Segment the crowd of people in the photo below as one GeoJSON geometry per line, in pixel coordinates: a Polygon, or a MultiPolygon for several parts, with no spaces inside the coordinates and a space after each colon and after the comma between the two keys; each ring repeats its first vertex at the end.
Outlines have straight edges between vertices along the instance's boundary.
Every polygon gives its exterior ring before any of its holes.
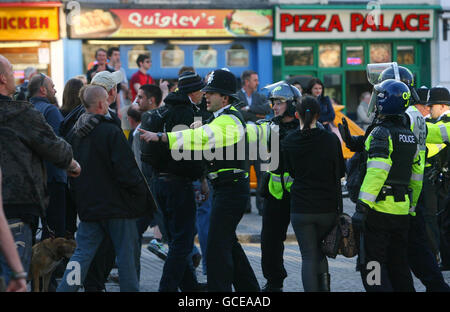
{"type": "MultiPolygon", "coordinates": [[[[50,77],[31,69],[26,71],[26,81],[16,88],[11,63],[0,55],[0,183],[0,248],[0,273],[11,291],[26,291],[26,281],[38,229],[41,224],[40,241],[57,237],[76,240],[77,246],[69,261],[79,263],[80,283],[69,282],[73,270],[63,262],[51,277],[49,291],[76,292],[82,287],[88,292],[105,291],[105,284],[114,266],[118,266],[120,291],[139,292],[141,250],[144,231],[151,227],[154,236],[147,248],[165,261],[159,287],[160,292],[195,291],[230,292],[280,292],[287,274],[282,260],[288,224],[292,224],[302,256],[302,280],[305,291],[330,291],[328,260],[321,247],[322,241],[335,225],[342,206],[341,179],[350,174],[342,153],[340,140],[332,130],[335,115],[332,102],[324,93],[324,84],[317,78],[312,78],[307,86],[295,85],[283,81],[266,87],[260,93],[257,71],[243,71],[240,90],[236,78],[228,69],[218,69],[201,78],[191,66],[180,68],[177,80],[156,82],[148,73],[152,58],[143,54],[137,58],[138,71],[128,80],[120,63],[120,49],[97,50],[85,76],[74,77],[65,84],[61,108],[57,103],[55,85],[50,77]],[[235,232],[244,213],[251,211],[249,173],[251,164],[255,169],[258,185],[256,208],[262,217],[261,240],[261,264],[266,284],[261,287],[235,232]],[[251,146],[268,149],[270,157],[250,157],[251,146]],[[196,268],[201,264],[207,284],[198,282],[196,268]],[[276,155],[278,161],[269,171],[261,169],[276,155]],[[201,250],[193,242],[197,234],[201,250]]],[[[375,119],[367,119],[371,97],[366,93],[360,98],[367,105],[358,110],[367,125],[365,137],[351,137],[345,119],[338,129],[343,141],[359,158],[359,184],[353,226],[361,234],[358,266],[366,291],[414,291],[410,270],[432,291],[449,291],[438,266],[440,253],[444,267],[449,265],[447,175],[447,121],[449,117],[450,95],[445,87],[426,90],[425,98],[410,99],[414,85],[405,78],[400,82],[381,75],[372,95],[377,113],[375,119]],[[377,260],[381,265],[381,286],[367,283],[368,269],[366,264],[377,260]],[[427,107],[431,107],[431,119],[426,121],[427,107]],[[438,150],[432,156],[432,143],[438,150]],[[425,140],[430,146],[426,155],[425,140]]]]}

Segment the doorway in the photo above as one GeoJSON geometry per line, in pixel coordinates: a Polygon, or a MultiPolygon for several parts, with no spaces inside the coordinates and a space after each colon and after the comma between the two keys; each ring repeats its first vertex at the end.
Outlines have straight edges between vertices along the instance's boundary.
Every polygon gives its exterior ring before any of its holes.
{"type": "Polygon", "coordinates": [[[365,92],[372,92],[373,87],[368,81],[366,75],[366,71],[346,71],[346,115],[353,120],[356,121],[356,112],[359,104],[361,100],[361,95],[365,92]]]}

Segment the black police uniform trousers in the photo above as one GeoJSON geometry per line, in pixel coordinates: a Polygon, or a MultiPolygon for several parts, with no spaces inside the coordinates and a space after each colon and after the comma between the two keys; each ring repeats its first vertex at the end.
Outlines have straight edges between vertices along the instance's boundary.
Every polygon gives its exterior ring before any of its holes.
{"type": "Polygon", "coordinates": [[[422,211],[423,207],[422,205],[418,205],[416,209],[416,216],[410,216],[410,223],[408,241],[408,261],[411,269],[414,274],[426,287],[426,292],[449,292],[450,288],[444,279],[438,265],[437,260],[430,248],[428,243],[428,239],[425,232],[425,224],[422,211]]]}
{"type": "Polygon", "coordinates": [[[249,194],[249,185],[248,178],[241,177],[234,180],[224,181],[216,181],[217,179],[212,182],[214,190],[210,220],[210,227],[208,235],[207,252],[206,258],[207,264],[207,273],[208,291],[215,292],[232,292],[232,284],[237,292],[259,292],[260,288],[254,272],[242,247],[239,243],[236,234],[236,229],[245,211],[249,194]]]}
{"type": "Polygon", "coordinates": [[[364,244],[365,248],[364,264],[361,270],[362,282],[367,292],[390,292],[394,291],[407,292],[415,292],[412,276],[408,266],[407,251],[409,223],[409,215],[396,215],[379,212],[369,208],[364,231],[364,244]],[[375,270],[371,265],[375,264],[375,270]]]}
{"type": "Polygon", "coordinates": [[[279,200],[270,195],[264,201],[264,206],[262,219],[261,242],[261,263],[263,274],[269,284],[275,287],[283,288],[283,281],[288,276],[283,263],[284,244],[288,227],[290,222],[290,196],[288,192],[284,192],[283,198],[279,200]]]}
{"type": "Polygon", "coordinates": [[[446,267],[450,267],[450,196],[448,192],[445,196],[440,197],[440,203],[439,207],[440,209],[438,219],[440,231],[440,248],[441,264],[446,267]]]}

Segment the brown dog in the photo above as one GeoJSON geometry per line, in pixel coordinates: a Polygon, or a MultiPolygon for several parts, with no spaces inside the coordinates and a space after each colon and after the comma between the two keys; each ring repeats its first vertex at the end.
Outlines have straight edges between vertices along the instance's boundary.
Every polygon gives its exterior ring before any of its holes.
{"type": "Polygon", "coordinates": [[[57,238],[48,238],[36,244],[32,248],[32,256],[30,268],[30,276],[34,283],[34,292],[39,292],[39,278],[42,277],[43,285],[43,292],[48,292],[48,287],[52,273],[63,258],[70,258],[74,252],[76,247],[76,243],[73,239],[57,238]]]}

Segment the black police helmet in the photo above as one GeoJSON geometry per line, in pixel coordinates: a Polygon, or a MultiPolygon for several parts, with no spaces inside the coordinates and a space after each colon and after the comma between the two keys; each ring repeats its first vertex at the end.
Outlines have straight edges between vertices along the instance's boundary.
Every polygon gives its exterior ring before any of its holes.
{"type": "Polygon", "coordinates": [[[229,96],[236,97],[236,77],[229,70],[223,69],[219,69],[213,71],[209,76],[207,84],[201,91],[206,92],[216,92],[225,95],[229,96]]]}

